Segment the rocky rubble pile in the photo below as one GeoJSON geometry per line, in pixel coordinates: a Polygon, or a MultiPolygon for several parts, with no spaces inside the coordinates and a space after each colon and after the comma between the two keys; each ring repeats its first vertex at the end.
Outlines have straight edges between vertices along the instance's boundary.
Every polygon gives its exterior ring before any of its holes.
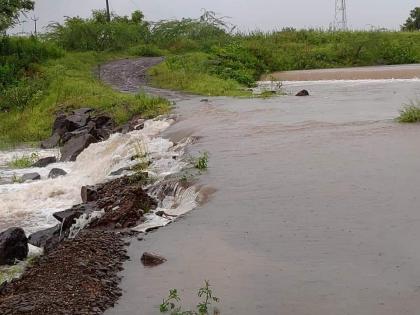
{"type": "Polygon", "coordinates": [[[62,242],[47,255],[40,258],[21,279],[13,281],[7,285],[0,287],[0,315],[11,315],[26,314],[30,315],[87,314],[102,314],[105,309],[112,307],[121,295],[121,291],[118,287],[119,279],[118,272],[122,270],[122,262],[127,259],[124,241],[116,233],[108,231],[84,230],[73,240],[67,240],[62,242]]]}
{"type": "Polygon", "coordinates": [[[116,125],[110,116],[102,114],[96,114],[94,110],[90,108],[82,108],[72,111],[69,115],[61,114],[57,116],[53,125],[51,137],[41,143],[41,147],[47,149],[59,146],[62,146],[61,151],[61,161],[74,161],[80,153],[92,143],[99,142],[108,139],[113,132],[116,125]]]}

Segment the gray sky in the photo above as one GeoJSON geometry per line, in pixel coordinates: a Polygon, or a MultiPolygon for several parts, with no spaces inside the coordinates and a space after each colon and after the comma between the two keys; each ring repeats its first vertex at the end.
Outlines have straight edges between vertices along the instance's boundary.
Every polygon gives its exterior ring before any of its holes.
{"type": "MultiPolygon", "coordinates": [[[[242,30],[251,30],[256,29],[265,30],[280,29],[286,26],[291,26],[296,28],[315,27],[322,27],[327,28],[334,18],[334,0],[175,0],[110,0],[111,9],[118,14],[125,15],[136,9],[141,9],[148,20],[154,21],[164,19],[187,17],[199,17],[202,7],[230,17],[232,22],[242,30]]],[[[356,29],[367,29],[372,26],[397,29],[409,15],[409,11],[420,4],[420,0],[347,0],[349,27],[356,29]]],[[[87,17],[92,9],[99,9],[105,7],[105,0],[35,0],[36,5],[35,14],[40,18],[39,22],[42,27],[53,21],[62,21],[64,16],[78,16],[87,17]]],[[[29,21],[22,26],[17,27],[17,31],[31,31],[33,22],[29,21]]]]}

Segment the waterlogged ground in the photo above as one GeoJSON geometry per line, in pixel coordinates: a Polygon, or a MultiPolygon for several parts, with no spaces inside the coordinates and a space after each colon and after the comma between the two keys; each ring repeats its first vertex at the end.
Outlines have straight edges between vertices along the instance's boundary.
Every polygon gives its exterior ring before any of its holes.
{"type": "Polygon", "coordinates": [[[178,102],[176,110],[181,116],[181,120],[164,132],[167,137],[174,139],[192,135],[202,138],[192,148],[193,152],[206,151],[210,152],[210,169],[199,179],[210,191],[217,190],[203,206],[163,229],[147,235],[144,241],[132,243],[129,249],[130,261],[126,263],[122,285],[124,293],[118,305],[105,314],[131,315],[136,314],[157,314],[159,304],[171,288],[179,289],[185,306],[194,306],[197,300],[196,292],[206,278],[210,281],[221,300],[219,307],[221,314],[281,314],[316,315],[337,314],[380,315],[417,314],[420,307],[420,211],[419,207],[420,167],[420,125],[401,125],[393,121],[403,103],[420,96],[420,80],[384,81],[286,83],[285,89],[292,94],[305,87],[313,96],[300,98],[289,96],[267,99],[242,99],[212,98],[206,103],[197,98],[178,102]],[[145,251],[154,251],[166,257],[167,263],[152,269],[142,267],[139,256],[145,251]]]}

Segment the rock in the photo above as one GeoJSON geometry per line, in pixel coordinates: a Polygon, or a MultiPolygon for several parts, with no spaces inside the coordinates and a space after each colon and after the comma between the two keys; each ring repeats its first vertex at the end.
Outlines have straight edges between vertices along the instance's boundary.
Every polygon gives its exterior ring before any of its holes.
{"type": "Polygon", "coordinates": [[[107,128],[97,129],[95,128],[91,130],[90,133],[93,137],[99,141],[107,140],[110,136],[112,134],[112,130],[106,129],[107,128]]]}
{"type": "Polygon", "coordinates": [[[41,178],[40,174],[36,173],[26,173],[28,174],[24,174],[21,179],[22,179],[23,182],[27,181],[31,181],[40,180],[41,178]]]}
{"type": "Polygon", "coordinates": [[[94,111],[94,109],[90,108],[78,108],[80,109],[76,109],[71,112],[75,115],[85,115],[94,111]]]}
{"type": "Polygon", "coordinates": [[[64,146],[61,150],[61,161],[75,161],[78,155],[92,143],[98,142],[97,141],[92,135],[88,134],[83,134],[83,135],[70,139],[64,146]]]}
{"type": "Polygon", "coordinates": [[[0,265],[13,265],[16,259],[19,260],[24,260],[27,256],[29,251],[28,244],[28,240],[23,229],[19,228],[11,228],[1,233],[0,234],[0,265]]]}
{"type": "Polygon", "coordinates": [[[95,205],[93,204],[80,204],[82,205],[78,205],[74,206],[70,209],[54,213],[53,215],[58,221],[62,223],[62,225],[61,229],[64,231],[68,230],[75,222],[75,220],[85,213],[90,213],[96,210],[95,205]]]}
{"type": "Polygon", "coordinates": [[[53,135],[56,134],[59,136],[62,136],[67,130],[66,115],[62,114],[61,114],[57,116],[53,124],[52,133],[53,135]]]}
{"type": "Polygon", "coordinates": [[[41,142],[41,148],[46,149],[50,149],[58,146],[60,142],[60,138],[61,138],[59,134],[58,133],[54,133],[50,138],[41,142]]]}
{"type": "Polygon", "coordinates": [[[41,231],[36,232],[30,235],[28,239],[28,243],[37,247],[45,247],[49,240],[56,236],[59,236],[61,228],[61,224],[59,224],[55,226],[41,231]]]}
{"type": "Polygon", "coordinates": [[[98,199],[98,194],[97,190],[95,186],[83,186],[81,189],[81,196],[83,203],[85,203],[95,201],[98,199]]]}
{"type": "Polygon", "coordinates": [[[110,173],[109,175],[112,176],[117,176],[121,175],[126,171],[130,171],[131,169],[131,167],[126,166],[128,167],[123,167],[117,170],[110,173]]]}
{"type": "Polygon", "coordinates": [[[90,116],[87,114],[80,115],[76,114],[74,114],[66,117],[66,123],[67,131],[71,132],[83,127],[86,126],[89,120],[90,116]]]}
{"type": "Polygon", "coordinates": [[[167,261],[167,259],[163,257],[153,253],[146,252],[142,254],[141,261],[142,262],[144,266],[151,267],[153,267],[162,264],[167,261]]]}
{"type": "Polygon", "coordinates": [[[295,95],[297,96],[308,96],[310,95],[308,91],[304,89],[305,90],[302,90],[295,95]]]}
{"type": "Polygon", "coordinates": [[[39,159],[37,162],[32,165],[32,167],[41,167],[39,168],[45,167],[50,164],[58,162],[56,157],[47,157],[45,158],[39,159]]]}
{"type": "Polygon", "coordinates": [[[67,172],[59,168],[53,168],[52,170],[51,168],[50,174],[49,172],[48,178],[56,178],[58,177],[67,175],[67,172]]]}
{"type": "Polygon", "coordinates": [[[106,128],[111,129],[114,127],[114,123],[111,118],[111,117],[105,115],[101,115],[93,118],[91,119],[95,122],[95,126],[97,129],[106,128]]]}

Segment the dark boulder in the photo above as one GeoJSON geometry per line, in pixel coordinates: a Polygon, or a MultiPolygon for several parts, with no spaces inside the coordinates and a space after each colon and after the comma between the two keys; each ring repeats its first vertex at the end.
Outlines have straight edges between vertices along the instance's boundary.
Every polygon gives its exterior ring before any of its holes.
{"type": "Polygon", "coordinates": [[[50,174],[49,172],[48,178],[56,178],[58,177],[67,175],[67,172],[61,169],[57,168],[53,168],[52,170],[51,168],[50,174]]]}
{"type": "Polygon", "coordinates": [[[11,228],[1,233],[0,234],[0,265],[13,265],[16,259],[19,260],[24,260],[28,255],[29,250],[28,245],[28,240],[23,229],[19,228],[11,228]]]}
{"type": "Polygon", "coordinates": [[[71,112],[75,115],[87,115],[87,114],[92,112],[95,111],[91,108],[78,108],[80,109],[76,109],[71,112]]]}
{"type": "Polygon", "coordinates": [[[142,262],[144,266],[151,267],[153,267],[162,264],[167,261],[167,259],[163,257],[153,253],[146,252],[142,254],[141,261],[142,262]]]}
{"type": "Polygon", "coordinates": [[[97,142],[97,141],[92,135],[88,134],[83,134],[83,135],[70,139],[64,146],[61,150],[61,161],[75,161],[78,155],[91,144],[97,142]]]}
{"type": "Polygon", "coordinates": [[[31,181],[40,180],[41,178],[40,174],[36,173],[26,173],[28,174],[24,174],[21,179],[22,179],[23,182],[27,181],[31,181]]]}
{"type": "Polygon", "coordinates": [[[47,157],[45,158],[39,159],[37,162],[32,165],[32,167],[41,167],[39,168],[45,167],[50,164],[58,162],[56,157],[47,157]]]}
{"type": "Polygon", "coordinates": [[[62,136],[67,130],[66,115],[62,114],[61,114],[57,116],[53,124],[52,131],[52,135],[56,134],[60,136],[62,136]]]}
{"type": "Polygon", "coordinates": [[[54,213],[53,215],[62,225],[61,230],[66,231],[74,224],[76,219],[77,219],[82,215],[86,213],[87,214],[92,213],[92,212],[97,210],[97,209],[93,203],[89,203],[91,204],[82,204],[74,206],[70,209],[54,213]]]}
{"type": "Polygon", "coordinates": [[[308,91],[304,89],[305,90],[302,90],[295,95],[297,96],[308,96],[310,95],[308,91]]]}
{"type": "Polygon", "coordinates": [[[115,125],[111,117],[105,115],[101,115],[93,118],[92,119],[95,123],[95,127],[98,129],[105,128],[103,127],[110,129],[114,128],[114,124],[115,125]]]}
{"type": "Polygon", "coordinates": [[[61,228],[60,224],[53,227],[40,231],[34,233],[30,235],[28,239],[28,243],[34,246],[39,247],[45,247],[46,245],[50,240],[56,236],[59,236],[61,228]]]}
{"type": "Polygon", "coordinates": [[[46,149],[50,149],[59,146],[61,137],[58,133],[54,133],[51,137],[46,140],[42,141],[41,144],[41,148],[46,149]]]}
{"type": "Polygon", "coordinates": [[[80,115],[74,114],[66,117],[66,123],[67,131],[70,132],[86,126],[89,120],[90,116],[87,114],[80,115]]]}
{"type": "Polygon", "coordinates": [[[112,134],[112,130],[106,128],[98,129],[95,128],[90,131],[90,133],[93,137],[99,141],[107,140],[111,135],[112,134]]]}
{"type": "Polygon", "coordinates": [[[81,196],[83,203],[85,203],[95,201],[98,199],[98,192],[96,187],[94,186],[83,186],[81,189],[81,196]]]}

